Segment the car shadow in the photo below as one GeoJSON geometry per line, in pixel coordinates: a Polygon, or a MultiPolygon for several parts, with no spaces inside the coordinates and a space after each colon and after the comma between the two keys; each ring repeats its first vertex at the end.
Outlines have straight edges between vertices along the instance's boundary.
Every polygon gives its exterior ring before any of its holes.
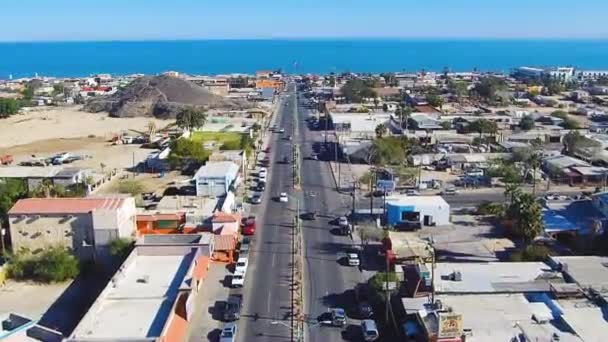
{"type": "Polygon", "coordinates": [[[222,321],[222,316],[226,306],[226,301],[216,301],[213,306],[208,307],[208,312],[211,316],[213,320],[222,321]]]}
{"type": "Polygon", "coordinates": [[[219,341],[220,336],[221,334],[221,330],[219,329],[214,329],[207,334],[207,337],[208,341],[213,342],[219,341]]]}
{"type": "Polygon", "coordinates": [[[363,337],[361,332],[361,328],[359,326],[352,324],[350,324],[346,326],[346,328],[341,332],[341,336],[343,340],[350,341],[363,341],[363,337]]]}

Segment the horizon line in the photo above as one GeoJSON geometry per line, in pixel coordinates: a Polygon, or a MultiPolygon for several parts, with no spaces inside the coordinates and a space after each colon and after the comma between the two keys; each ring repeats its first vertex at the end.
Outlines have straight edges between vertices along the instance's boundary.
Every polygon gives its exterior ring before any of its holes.
{"type": "Polygon", "coordinates": [[[594,41],[599,42],[604,41],[608,42],[608,37],[473,37],[441,37],[437,36],[427,37],[409,37],[375,36],[371,37],[359,36],[313,37],[315,36],[307,37],[304,36],[300,37],[219,37],[197,38],[177,38],[173,39],[163,38],[129,38],[113,39],[109,38],[95,39],[62,39],[4,40],[0,40],[0,44],[20,44],[43,43],[120,43],[167,42],[189,42],[212,41],[350,41],[356,40],[361,41],[422,41],[426,40],[431,41],[594,41]]]}

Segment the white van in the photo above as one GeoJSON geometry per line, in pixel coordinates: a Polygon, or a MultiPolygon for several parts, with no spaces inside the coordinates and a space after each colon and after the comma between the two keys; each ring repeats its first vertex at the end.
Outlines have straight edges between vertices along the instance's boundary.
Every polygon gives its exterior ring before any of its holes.
{"type": "Polygon", "coordinates": [[[379,334],[375,321],[374,321],[370,319],[366,319],[361,321],[361,324],[362,334],[365,341],[374,341],[378,339],[379,338],[379,334]]]}

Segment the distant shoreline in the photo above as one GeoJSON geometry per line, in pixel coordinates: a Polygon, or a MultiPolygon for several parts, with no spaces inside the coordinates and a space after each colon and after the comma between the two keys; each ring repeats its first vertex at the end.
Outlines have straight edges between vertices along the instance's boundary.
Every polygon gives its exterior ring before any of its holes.
{"type": "Polygon", "coordinates": [[[152,39],[93,39],[39,40],[21,40],[17,41],[5,40],[0,40],[0,45],[7,44],[58,44],[81,43],[93,43],[97,44],[110,43],[164,43],[187,42],[212,42],[225,41],[229,42],[248,41],[283,41],[288,42],[311,41],[329,42],[334,41],[384,41],[407,42],[433,41],[436,42],[467,42],[486,41],[509,42],[543,42],[547,41],[560,42],[608,42],[608,37],[582,37],[578,38],[566,37],[508,37],[504,38],[500,37],[360,37],[354,36],[352,37],[266,37],[216,38],[152,39]]]}
{"type": "Polygon", "coordinates": [[[542,67],[559,66],[572,66],[585,70],[608,70],[608,39],[502,39],[388,38],[306,38],[244,39],[96,41],[86,42],[75,41],[59,42],[0,42],[0,79],[32,77],[36,74],[51,77],[84,77],[88,75],[108,73],[113,75],[156,74],[169,70],[198,75],[211,75],[237,73],[253,74],[258,70],[280,69],[289,74],[313,73],[320,74],[347,72],[363,73],[432,71],[441,72],[446,67],[455,72],[463,72],[477,70],[481,72],[508,72],[513,68],[526,65],[542,67]]]}

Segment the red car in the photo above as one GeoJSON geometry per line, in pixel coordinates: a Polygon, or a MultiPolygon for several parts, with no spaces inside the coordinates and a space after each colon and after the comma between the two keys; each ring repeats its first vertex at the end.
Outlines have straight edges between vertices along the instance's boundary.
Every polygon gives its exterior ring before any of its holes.
{"type": "Polygon", "coordinates": [[[247,236],[254,235],[256,228],[256,222],[255,217],[251,216],[249,217],[243,218],[241,224],[242,234],[247,236]]]}

